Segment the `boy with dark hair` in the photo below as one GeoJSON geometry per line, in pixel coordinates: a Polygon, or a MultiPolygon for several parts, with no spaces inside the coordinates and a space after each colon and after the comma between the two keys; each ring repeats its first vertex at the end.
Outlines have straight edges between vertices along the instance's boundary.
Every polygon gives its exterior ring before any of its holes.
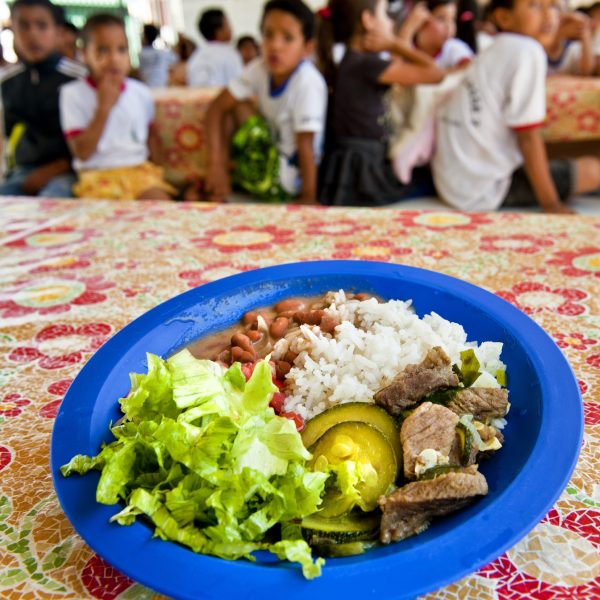
{"type": "Polygon", "coordinates": [[[243,112],[248,116],[249,101],[255,97],[259,111],[266,121],[278,155],[278,184],[291,196],[304,203],[314,203],[316,199],[317,166],[321,155],[327,100],[327,87],[322,76],[308,57],[314,52],[314,14],[301,0],[270,0],[264,7],[261,25],[262,37],[262,56],[249,64],[240,77],[234,80],[212,103],[208,110],[206,125],[208,152],[208,164],[206,190],[213,201],[222,201],[230,191],[229,161],[228,146],[233,129],[234,116],[239,125],[243,119],[243,112]]]}
{"type": "Polygon", "coordinates": [[[548,161],[541,131],[546,112],[545,84],[547,67],[546,54],[538,41],[550,15],[541,3],[529,0],[492,0],[492,16],[500,32],[490,47],[473,61],[462,83],[451,95],[438,115],[436,149],[432,163],[435,184],[441,197],[454,206],[463,210],[491,211],[503,207],[540,206],[545,212],[568,213],[573,212],[565,203],[571,195],[586,193],[600,188],[600,158],[589,156],[569,161],[548,161]]]}
{"type": "Polygon", "coordinates": [[[142,49],[139,56],[139,71],[140,77],[150,88],[159,88],[167,86],[169,77],[169,70],[174,63],[178,61],[175,53],[167,49],[155,47],[154,43],[160,36],[160,31],[158,27],[153,24],[147,24],[143,26],[142,43],[142,49]]]}
{"type": "Polygon", "coordinates": [[[64,133],[75,158],[74,165],[79,180],[73,190],[78,197],[97,197],[116,200],[139,199],[170,199],[169,193],[174,191],[163,179],[163,169],[149,162],[150,126],[154,117],[154,104],[148,88],[142,83],[127,77],[130,69],[129,50],[124,24],[120,18],[110,14],[97,14],[88,19],[82,31],[84,43],[84,58],[90,72],[90,77],[66,84],[60,92],[60,113],[64,133]]]}
{"type": "Polygon", "coordinates": [[[231,43],[232,37],[232,30],[226,15],[221,9],[206,9],[201,15],[198,24],[199,31],[206,40],[206,45],[195,50],[187,63],[187,81],[189,86],[196,87],[224,87],[234,78],[241,73],[243,66],[241,58],[231,43]]]}
{"type": "Polygon", "coordinates": [[[0,195],[34,195],[58,197],[72,197],[71,187],[75,180],[70,164],[70,154],[60,127],[58,100],[58,90],[63,84],[85,75],[85,68],[57,53],[58,37],[58,14],[54,5],[48,0],[15,0],[11,12],[16,50],[23,63],[6,68],[0,76],[0,86],[2,98],[8,172],[5,181],[0,184],[0,195]]]}
{"type": "Polygon", "coordinates": [[[237,50],[241,57],[244,65],[246,65],[260,55],[260,48],[255,38],[249,35],[244,35],[239,38],[236,45],[237,50]]]}
{"type": "Polygon", "coordinates": [[[196,49],[187,63],[187,83],[193,87],[225,87],[229,82],[240,74],[244,66],[239,55],[231,44],[232,34],[228,18],[220,8],[209,8],[202,13],[198,22],[198,28],[206,41],[206,45],[196,49]]]}

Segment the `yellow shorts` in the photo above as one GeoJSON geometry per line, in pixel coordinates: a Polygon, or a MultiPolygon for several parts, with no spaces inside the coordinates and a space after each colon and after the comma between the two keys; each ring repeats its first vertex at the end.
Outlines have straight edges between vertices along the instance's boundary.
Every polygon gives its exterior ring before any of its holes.
{"type": "Polygon", "coordinates": [[[113,200],[130,200],[137,199],[141,193],[152,188],[159,188],[170,194],[174,194],[178,191],[164,180],[162,167],[146,162],[135,166],[83,171],[78,174],[78,181],[73,188],[74,195],[81,198],[93,198],[113,200]]]}

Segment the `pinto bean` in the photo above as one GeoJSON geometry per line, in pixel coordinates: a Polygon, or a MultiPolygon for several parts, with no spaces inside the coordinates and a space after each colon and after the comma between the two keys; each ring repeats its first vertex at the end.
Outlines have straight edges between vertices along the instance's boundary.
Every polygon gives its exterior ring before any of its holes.
{"type": "Polygon", "coordinates": [[[256,330],[246,330],[245,334],[252,342],[256,342],[260,340],[262,336],[262,333],[256,330]]]}
{"type": "Polygon", "coordinates": [[[321,320],[320,325],[320,329],[325,333],[331,334],[335,331],[333,330],[341,323],[337,317],[325,314],[321,320]]]}
{"type": "Polygon", "coordinates": [[[284,379],[291,369],[290,363],[283,361],[276,361],[276,377],[279,379],[284,379]]]}
{"type": "Polygon", "coordinates": [[[296,311],[292,310],[287,310],[289,311],[284,311],[278,314],[278,317],[282,317],[286,318],[291,319],[293,318],[296,311]]]}
{"type": "Polygon", "coordinates": [[[251,353],[252,352],[243,351],[240,357],[240,362],[245,363],[254,362],[256,357],[255,354],[251,353]]]}
{"type": "Polygon", "coordinates": [[[294,318],[298,323],[303,324],[314,325],[318,325],[325,314],[323,310],[314,310],[310,311],[298,311],[294,314],[294,318]]]}
{"type": "Polygon", "coordinates": [[[231,360],[231,352],[229,349],[225,349],[219,353],[217,357],[217,361],[220,361],[227,364],[230,364],[231,360]]]}
{"type": "Polygon", "coordinates": [[[299,311],[304,310],[305,304],[302,300],[296,299],[289,299],[278,302],[274,307],[274,310],[279,313],[290,311],[299,311]]]}
{"type": "Polygon", "coordinates": [[[246,313],[245,313],[242,318],[241,320],[243,325],[250,326],[256,323],[257,319],[259,313],[256,311],[250,311],[246,313]]]}
{"type": "Polygon", "coordinates": [[[244,350],[238,346],[236,346],[231,348],[231,361],[234,362],[241,362],[241,358],[244,352],[244,350]]]}
{"type": "Polygon", "coordinates": [[[251,352],[253,347],[251,341],[248,336],[239,332],[234,334],[231,338],[231,346],[238,346],[244,350],[251,352]]]}
{"type": "Polygon", "coordinates": [[[354,294],[354,299],[357,300],[361,301],[368,300],[372,298],[376,298],[372,295],[367,293],[359,293],[355,295],[354,294]]]}
{"type": "Polygon", "coordinates": [[[291,364],[293,364],[294,360],[297,358],[298,354],[290,350],[288,350],[285,354],[283,358],[283,360],[291,364]]]}
{"type": "Polygon", "coordinates": [[[269,331],[271,336],[276,339],[279,339],[283,337],[287,331],[289,326],[289,320],[284,317],[277,317],[270,326],[269,331]]]}

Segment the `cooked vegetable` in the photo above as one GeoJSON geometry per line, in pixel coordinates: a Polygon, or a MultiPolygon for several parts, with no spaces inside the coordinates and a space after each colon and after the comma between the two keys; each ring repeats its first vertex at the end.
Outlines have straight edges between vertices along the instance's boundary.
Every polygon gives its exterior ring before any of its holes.
{"type": "Polygon", "coordinates": [[[459,439],[460,458],[462,466],[467,466],[470,458],[473,446],[473,436],[469,428],[465,427],[464,423],[459,422],[456,428],[456,432],[459,439]]]}
{"type": "Polygon", "coordinates": [[[480,364],[473,349],[468,349],[460,353],[461,361],[461,366],[457,371],[459,378],[465,387],[470,387],[477,379],[481,375],[480,368],[480,364]]]}
{"type": "Polygon", "coordinates": [[[457,465],[438,465],[431,468],[422,473],[418,480],[430,480],[435,478],[440,475],[452,472],[459,472],[463,470],[461,466],[457,465]]]}
{"type": "Polygon", "coordinates": [[[314,551],[320,556],[331,558],[337,557],[338,558],[352,556],[362,554],[367,550],[377,545],[377,541],[360,541],[341,543],[319,543],[313,546],[314,551]]]}
{"type": "Polygon", "coordinates": [[[324,518],[319,513],[303,518],[301,524],[303,537],[310,545],[317,544],[347,543],[365,540],[371,540],[376,538],[379,532],[381,513],[377,511],[368,514],[354,511],[338,518],[324,518]]]}
{"type": "Polygon", "coordinates": [[[329,472],[336,476],[333,484],[328,480],[327,490],[323,500],[321,515],[330,517],[343,514],[357,506],[367,513],[376,508],[379,496],[386,493],[395,480],[397,472],[397,465],[394,450],[384,435],[376,428],[365,423],[355,422],[343,422],[327,430],[309,450],[314,455],[308,465],[317,471],[329,472]]]}
{"type": "Polygon", "coordinates": [[[276,389],[268,362],[259,362],[247,383],[238,362],[225,371],[214,362],[196,359],[185,349],[166,361],[148,354],[148,375],[132,375],[132,392],[120,401],[125,415],[124,423],[111,428],[116,440],[102,448],[97,457],[78,455],[60,469],[63,475],[83,474],[92,469],[102,470],[96,496],[98,502],[111,505],[123,500],[126,506],[111,519],[123,525],[133,524],[137,516],[144,515],[155,525],[155,536],[188,545],[192,550],[229,559],[251,556],[255,550],[264,549],[289,560],[301,563],[306,578],[319,576],[322,561],[312,562],[310,548],[303,539],[285,537],[274,543],[266,540],[265,534],[279,523],[283,525],[315,512],[319,508],[327,474],[307,470],[306,462],[310,457],[292,421],[275,415],[268,403],[276,389]]]}
{"type": "Polygon", "coordinates": [[[335,406],[323,412],[307,421],[301,435],[306,448],[310,448],[327,430],[336,425],[346,421],[362,422],[377,428],[386,438],[394,450],[398,466],[401,465],[402,457],[399,430],[394,420],[385,409],[377,405],[360,402],[352,402],[335,406]]]}

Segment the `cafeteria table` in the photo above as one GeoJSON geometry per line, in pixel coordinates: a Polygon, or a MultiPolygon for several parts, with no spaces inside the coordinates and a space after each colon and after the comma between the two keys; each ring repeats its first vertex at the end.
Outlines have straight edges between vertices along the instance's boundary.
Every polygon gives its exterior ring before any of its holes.
{"type": "Polygon", "coordinates": [[[96,599],[145,600],[162,597],[127,578],[91,550],[75,532],[61,510],[53,489],[49,466],[49,445],[53,422],[69,384],[95,350],[130,321],[165,300],[188,289],[231,274],[280,263],[335,258],[399,263],[438,271],[476,284],[507,300],[538,322],[562,349],[575,372],[584,402],[585,435],[577,468],[559,500],[530,534],[493,562],[452,585],[426,596],[428,600],[600,599],[600,217],[501,212],[492,214],[392,209],[344,209],[289,205],[210,204],[1,198],[0,209],[0,598],[7,600],[67,600],[96,599]]]}

